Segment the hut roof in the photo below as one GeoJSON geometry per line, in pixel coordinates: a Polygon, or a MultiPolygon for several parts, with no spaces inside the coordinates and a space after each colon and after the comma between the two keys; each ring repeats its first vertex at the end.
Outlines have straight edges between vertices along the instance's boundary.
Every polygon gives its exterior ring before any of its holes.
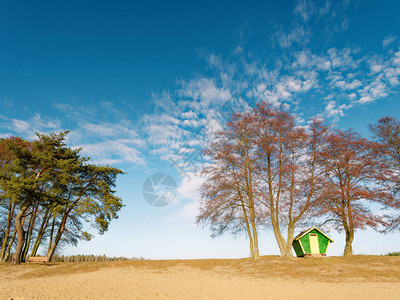
{"type": "Polygon", "coordinates": [[[316,230],[327,238],[332,242],[334,242],[331,238],[324,233],[318,228],[315,226],[311,228],[301,232],[294,238],[294,241],[296,241],[300,239],[302,237],[307,234],[314,229],[316,230]]]}

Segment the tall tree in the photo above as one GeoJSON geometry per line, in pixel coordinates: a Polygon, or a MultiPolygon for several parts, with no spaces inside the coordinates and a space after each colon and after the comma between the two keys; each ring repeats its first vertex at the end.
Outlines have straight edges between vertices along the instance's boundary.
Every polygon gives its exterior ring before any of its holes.
{"type": "MultiPolygon", "coordinates": [[[[393,173],[393,177],[390,179],[393,183],[393,192],[397,199],[397,208],[400,208],[400,141],[400,124],[399,120],[393,117],[385,117],[378,120],[377,124],[369,124],[370,128],[378,142],[379,142],[386,146],[386,155],[388,166],[392,169],[393,173]]],[[[391,229],[400,229],[400,216],[396,216],[392,218],[391,225],[391,229]]]]}
{"type": "Polygon", "coordinates": [[[18,238],[15,252],[14,263],[19,265],[21,253],[25,242],[25,234],[23,226],[23,222],[25,218],[24,214],[32,204],[38,199],[39,191],[39,178],[42,173],[32,155],[33,147],[31,143],[18,138],[11,137],[11,138],[1,140],[2,148],[2,164],[0,172],[0,187],[2,191],[2,195],[3,199],[9,199],[11,204],[18,206],[18,210],[14,219],[15,228],[18,238]]]}
{"type": "Polygon", "coordinates": [[[303,220],[310,208],[315,203],[316,193],[321,186],[320,181],[321,173],[317,165],[319,150],[323,144],[323,138],[327,131],[327,127],[323,125],[321,120],[313,119],[307,128],[298,126],[295,116],[283,109],[277,109],[266,103],[260,103],[254,112],[258,128],[257,133],[258,137],[256,141],[258,148],[259,163],[258,174],[262,184],[258,185],[260,192],[260,202],[269,210],[270,222],[281,253],[282,257],[292,257],[292,244],[296,225],[303,220]],[[286,240],[283,236],[286,231],[286,240]]]}
{"type": "MultiPolygon", "coordinates": [[[[70,217],[77,213],[82,219],[89,218],[93,219],[92,224],[98,229],[101,234],[107,231],[109,224],[112,219],[117,218],[117,213],[123,206],[122,199],[116,196],[114,188],[117,175],[124,172],[115,168],[85,164],[78,167],[69,177],[66,184],[62,187],[65,189],[61,196],[60,211],[61,221],[54,238],[51,242],[47,255],[50,262],[60,241],[68,226],[68,222],[71,221],[71,226],[76,226],[76,222],[70,217]]],[[[87,233],[83,232],[83,237],[87,237],[87,233]]],[[[79,226],[74,229],[80,229],[79,226]]]]}
{"type": "Polygon", "coordinates": [[[323,184],[324,188],[321,194],[320,212],[328,215],[331,220],[336,221],[338,228],[344,230],[346,237],[344,255],[351,255],[355,230],[370,227],[377,230],[380,225],[387,226],[387,221],[384,215],[378,214],[370,209],[369,203],[374,203],[386,208],[394,205],[393,197],[388,182],[393,175],[383,158],[384,147],[380,144],[367,140],[351,130],[345,131],[336,130],[327,136],[325,146],[321,153],[320,163],[324,170],[325,175],[323,184]]]}
{"type": "Polygon", "coordinates": [[[256,204],[255,191],[255,174],[254,170],[255,166],[253,124],[251,114],[239,115],[241,114],[235,114],[227,129],[219,133],[217,140],[213,142],[204,152],[210,159],[212,163],[203,170],[206,180],[201,189],[202,193],[201,212],[197,219],[198,223],[210,224],[214,237],[227,231],[231,231],[235,234],[242,231],[246,232],[250,243],[250,254],[253,259],[259,259],[259,253],[257,227],[263,220],[261,217],[262,213],[256,204]]]}

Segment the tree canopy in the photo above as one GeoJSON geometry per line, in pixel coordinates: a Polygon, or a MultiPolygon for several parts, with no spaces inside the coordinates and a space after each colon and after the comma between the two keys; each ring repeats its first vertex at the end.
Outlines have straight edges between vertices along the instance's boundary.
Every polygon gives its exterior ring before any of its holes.
{"type": "Polygon", "coordinates": [[[107,230],[111,220],[117,218],[117,214],[123,206],[122,199],[116,196],[115,185],[117,175],[124,173],[120,170],[112,167],[89,164],[89,158],[80,155],[81,149],[73,149],[66,146],[65,139],[68,132],[61,133],[37,134],[37,138],[33,141],[27,141],[17,137],[4,138],[0,139],[0,204],[1,208],[0,219],[4,225],[1,237],[0,260],[8,260],[12,250],[16,251],[12,262],[16,264],[25,260],[30,250],[32,256],[36,255],[39,248],[47,249],[47,255],[50,261],[60,243],[68,243],[75,244],[81,239],[90,239],[92,235],[83,230],[83,223],[88,222],[102,234],[107,230]]]}

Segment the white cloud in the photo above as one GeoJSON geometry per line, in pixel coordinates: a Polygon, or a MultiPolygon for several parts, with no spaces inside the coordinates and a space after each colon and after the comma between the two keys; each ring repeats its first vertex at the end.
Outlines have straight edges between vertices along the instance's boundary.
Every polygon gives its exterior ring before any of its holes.
{"type": "Polygon", "coordinates": [[[349,95],[348,93],[348,98],[352,100],[354,100],[357,96],[357,94],[355,93],[350,93],[349,95]]]}
{"type": "Polygon", "coordinates": [[[332,65],[332,68],[335,69],[343,70],[354,69],[358,67],[362,59],[356,60],[352,56],[354,53],[356,51],[349,48],[346,48],[339,50],[335,48],[330,48],[327,52],[328,55],[332,65]]]}
{"type": "Polygon", "coordinates": [[[348,105],[344,104],[338,105],[337,102],[332,100],[326,105],[325,109],[325,113],[327,117],[333,118],[334,121],[337,121],[340,117],[344,116],[344,111],[352,107],[354,105],[350,104],[348,105]]]}
{"type": "Polygon", "coordinates": [[[0,105],[5,106],[3,107],[9,108],[14,106],[14,102],[10,99],[8,98],[0,98],[0,105]]]}
{"type": "Polygon", "coordinates": [[[3,120],[3,123],[0,123],[0,127],[6,128],[10,133],[9,135],[17,135],[27,139],[34,139],[36,136],[36,132],[40,133],[44,133],[52,131],[61,131],[60,123],[59,120],[54,119],[47,117],[43,118],[40,114],[36,114],[26,119],[11,118],[4,116],[1,117],[0,120],[3,120]]]}
{"type": "Polygon", "coordinates": [[[103,122],[96,123],[84,122],[79,125],[89,136],[104,137],[114,138],[116,136],[124,136],[130,138],[135,138],[139,136],[136,131],[132,129],[132,125],[127,121],[122,121],[121,123],[117,123],[103,122]]]}
{"type": "Polygon", "coordinates": [[[256,87],[258,93],[261,93],[265,91],[267,87],[265,83],[262,83],[258,85],[257,88],[256,87]]]}
{"type": "Polygon", "coordinates": [[[288,89],[293,92],[297,92],[301,91],[302,87],[302,82],[300,80],[293,77],[289,77],[286,82],[288,89]]]}
{"type": "Polygon", "coordinates": [[[79,147],[83,147],[82,153],[86,156],[91,156],[91,162],[102,164],[114,164],[145,165],[145,160],[141,150],[145,147],[145,142],[138,134],[129,120],[122,118],[123,114],[110,103],[104,102],[99,108],[98,106],[90,108],[75,107],[70,104],[58,104],[54,106],[68,116],[68,118],[62,119],[58,117],[43,117],[39,114],[35,114],[31,117],[26,119],[10,119],[6,117],[0,118],[4,120],[3,124],[0,123],[0,127],[6,128],[11,132],[7,135],[17,135],[30,140],[34,140],[36,136],[35,132],[43,133],[58,132],[69,130],[66,140],[67,145],[75,148],[79,147]],[[103,105],[109,108],[108,113],[112,112],[118,116],[118,122],[107,122],[93,120],[99,115],[95,112],[103,109],[103,105]],[[67,121],[73,123],[73,126],[62,123],[67,121]]]}
{"type": "Polygon", "coordinates": [[[388,96],[389,92],[387,84],[383,81],[383,76],[381,75],[379,76],[378,76],[371,82],[358,92],[361,96],[360,100],[359,98],[359,103],[362,104],[373,102],[378,99],[380,99],[388,96]]]}
{"type": "Polygon", "coordinates": [[[87,116],[83,113],[76,117],[76,127],[71,130],[67,141],[74,146],[83,148],[82,153],[87,156],[90,156],[93,163],[115,165],[115,164],[131,166],[134,165],[145,165],[146,161],[143,152],[147,142],[137,132],[137,130],[130,120],[126,119],[118,109],[114,108],[112,112],[118,116],[118,121],[114,122],[96,121],[90,120],[90,116],[87,116]]]}
{"type": "Polygon", "coordinates": [[[279,98],[285,100],[289,99],[291,97],[291,93],[287,90],[286,86],[282,83],[278,83],[276,88],[276,92],[279,98]]]}
{"type": "Polygon", "coordinates": [[[187,111],[189,112],[183,112],[181,115],[182,118],[185,119],[193,119],[193,118],[197,119],[198,117],[196,113],[192,111],[187,111]]]}
{"type": "Polygon", "coordinates": [[[393,59],[393,64],[397,66],[400,66],[400,51],[396,51],[398,52],[395,52],[393,59]]]}
{"type": "Polygon", "coordinates": [[[353,90],[361,86],[363,84],[357,79],[356,79],[351,82],[347,82],[342,80],[335,83],[336,86],[343,90],[353,90]]]}
{"type": "Polygon", "coordinates": [[[243,53],[244,49],[242,48],[244,47],[238,46],[233,50],[233,54],[236,55],[238,55],[242,53],[243,53]]]}
{"type": "Polygon", "coordinates": [[[325,108],[326,113],[327,111],[328,116],[338,116],[336,115],[340,114],[342,115],[343,113],[338,111],[336,108],[337,107],[336,102],[337,101],[330,101],[326,107],[325,108]]]}
{"type": "Polygon", "coordinates": [[[222,61],[220,56],[216,56],[216,55],[212,53],[213,54],[208,55],[207,58],[208,64],[212,67],[221,68],[222,66],[222,61]]]}
{"type": "Polygon", "coordinates": [[[83,148],[82,153],[83,154],[92,158],[91,161],[93,163],[114,165],[112,164],[122,164],[145,165],[145,161],[140,152],[136,148],[138,141],[125,139],[116,139],[112,140],[107,140],[102,142],[76,145],[83,148]]]}
{"type": "Polygon", "coordinates": [[[12,123],[11,124],[10,129],[18,133],[25,133],[30,127],[29,123],[25,121],[22,120],[12,119],[12,123]]]}
{"type": "Polygon", "coordinates": [[[359,100],[358,102],[361,104],[364,104],[369,103],[374,101],[374,99],[369,95],[365,95],[367,96],[362,96],[359,100]]]}
{"type": "Polygon", "coordinates": [[[380,64],[372,64],[371,67],[371,72],[373,73],[377,73],[381,72],[384,68],[384,65],[380,64]]]}
{"type": "Polygon", "coordinates": [[[191,173],[193,174],[188,174],[188,176],[183,177],[183,178],[181,182],[177,188],[177,198],[182,199],[180,200],[186,199],[184,200],[198,201],[200,198],[200,191],[199,191],[201,186],[204,182],[204,178],[196,174],[191,173]]]}
{"type": "Polygon", "coordinates": [[[393,36],[387,36],[382,42],[382,46],[385,47],[389,46],[392,42],[394,42],[397,38],[393,36]]]}
{"type": "Polygon", "coordinates": [[[170,217],[170,221],[177,222],[183,221],[194,225],[196,218],[199,214],[200,210],[200,188],[204,182],[205,179],[197,174],[192,173],[184,177],[177,188],[176,204],[182,204],[178,210],[170,217]]]}
{"type": "Polygon", "coordinates": [[[277,33],[278,40],[279,44],[282,48],[287,48],[291,47],[294,43],[303,44],[305,44],[309,42],[309,34],[307,30],[302,26],[300,26],[295,28],[288,33],[287,33],[282,30],[277,33]]]}
{"type": "Polygon", "coordinates": [[[316,13],[317,10],[316,9],[313,2],[308,0],[297,0],[296,3],[295,10],[294,8],[294,13],[295,15],[299,15],[304,21],[308,21],[308,20],[312,15],[316,13]]]}
{"type": "Polygon", "coordinates": [[[215,104],[222,103],[230,99],[232,96],[229,90],[225,88],[221,87],[217,87],[217,86],[213,79],[205,78],[201,78],[199,79],[195,79],[183,84],[183,89],[181,89],[181,96],[190,98],[194,100],[199,101],[203,107],[207,107],[211,104],[215,104]]]}

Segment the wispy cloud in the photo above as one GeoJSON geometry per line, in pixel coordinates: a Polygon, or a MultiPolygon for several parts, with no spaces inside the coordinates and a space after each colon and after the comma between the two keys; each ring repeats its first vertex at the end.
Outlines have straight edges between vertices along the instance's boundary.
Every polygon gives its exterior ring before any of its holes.
{"type": "Polygon", "coordinates": [[[106,113],[111,112],[118,117],[118,121],[114,122],[108,122],[102,121],[99,117],[99,107],[95,105],[91,107],[84,108],[78,105],[64,104],[57,103],[53,106],[64,115],[68,115],[68,118],[59,118],[56,112],[53,117],[49,116],[44,117],[39,114],[34,114],[30,117],[25,119],[11,118],[4,116],[0,117],[0,127],[9,133],[1,135],[4,137],[15,135],[31,140],[36,138],[35,132],[44,133],[64,131],[68,129],[70,131],[67,137],[67,145],[74,147],[83,147],[82,154],[86,156],[90,156],[93,163],[104,164],[122,164],[135,166],[142,165],[146,163],[142,150],[145,146],[145,141],[139,135],[133,125],[131,120],[122,117],[124,113],[109,103],[102,103],[110,109],[106,113]]]}
{"type": "Polygon", "coordinates": [[[317,13],[317,10],[313,2],[314,1],[304,0],[297,0],[296,3],[296,5],[294,9],[294,13],[295,15],[299,15],[304,21],[308,21],[313,15],[317,13]]]}
{"type": "Polygon", "coordinates": [[[51,131],[55,131],[60,130],[60,121],[57,120],[50,117],[44,117],[37,113],[26,119],[22,119],[12,118],[5,116],[0,117],[0,127],[8,131],[10,135],[16,135],[31,139],[35,138],[36,136],[35,132],[41,133],[45,133],[51,131]]]}
{"type": "Polygon", "coordinates": [[[278,39],[279,45],[283,48],[288,48],[292,46],[294,44],[299,44],[304,45],[308,43],[310,39],[309,37],[309,33],[305,27],[301,26],[300,26],[293,29],[289,32],[287,32],[283,30],[281,30],[276,34],[278,39]]]}
{"type": "Polygon", "coordinates": [[[9,108],[14,106],[14,102],[10,99],[5,97],[1,98],[0,99],[0,105],[6,107],[4,108],[9,108]]]}
{"type": "Polygon", "coordinates": [[[204,147],[205,141],[211,139],[213,135],[222,128],[221,124],[226,122],[231,116],[232,108],[225,104],[232,104],[237,96],[232,77],[234,66],[228,64],[219,58],[217,63],[214,53],[209,58],[205,57],[210,67],[217,71],[218,76],[214,77],[197,76],[186,81],[181,80],[178,87],[173,91],[153,95],[154,111],[143,116],[141,124],[141,129],[147,144],[148,153],[171,163],[182,173],[190,172],[197,168],[198,164],[201,159],[199,151],[204,147]]]}
{"type": "Polygon", "coordinates": [[[82,153],[92,158],[92,162],[102,164],[136,166],[142,166],[146,164],[145,154],[143,153],[146,143],[144,139],[138,134],[136,127],[123,110],[116,107],[110,102],[102,102],[100,107],[85,108],[81,108],[69,105],[65,106],[61,105],[56,105],[59,109],[71,115],[72,120],[75,125],[69,134],[68,141],[73,146],[83,148],[82,153]],[[103,113],[105,108],[108,115],[107,121],[103,121],[100,115],[103,113]]]}
{"type": "Polygon", "coordinates": [[[387,36],[382,42],[382,46],[385,47],[389,46],[389,45],[397,39],[397,37],[393,36],[387,36]]]}
{"type": "Polygon", "coordinates": [[[82,153],[87,156],[91,157],[93,163],[113,165],[118,165],[122,164],[129,165],[145,165],[145,161],[141,152],[137,150],[139,141],[128,139],[117,139],[107,140],[104,141],[85,144],[80,144],[76,147],[83,147],[82,153]]]}

